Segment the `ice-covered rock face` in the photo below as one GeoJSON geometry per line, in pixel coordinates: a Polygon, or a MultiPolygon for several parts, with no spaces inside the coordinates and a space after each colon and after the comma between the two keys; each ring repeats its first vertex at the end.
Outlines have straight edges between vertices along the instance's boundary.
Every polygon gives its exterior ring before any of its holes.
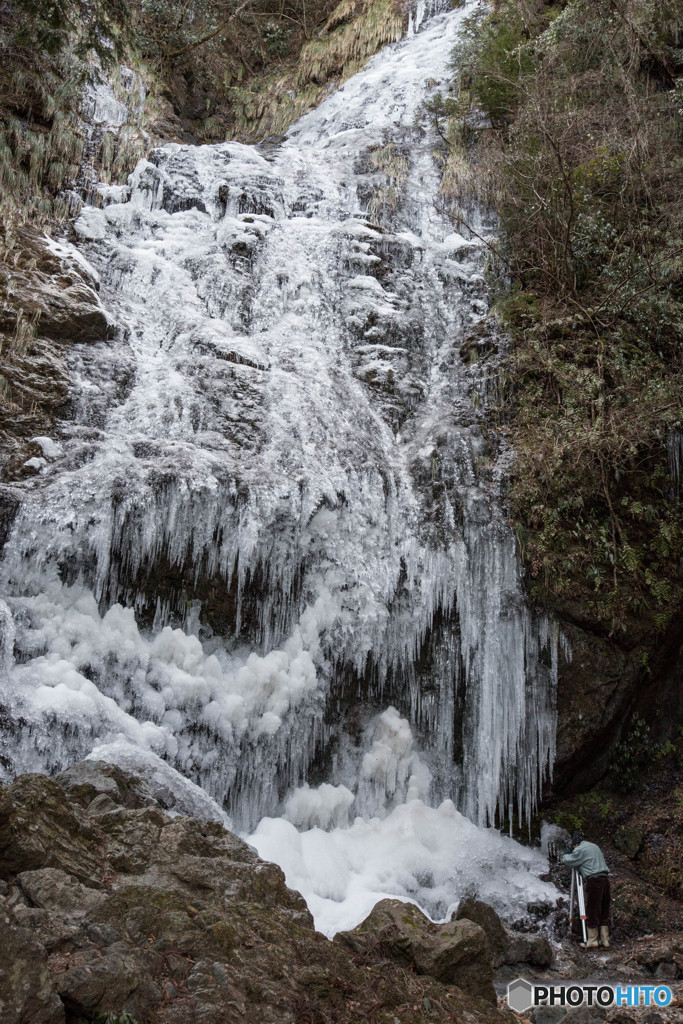
{"type": "Polygon", "coordinates": [[[486,402],[495,361],[471,360],[488,308],[481,243],[456,233],[441,208],[433,136],[414,126],[417,108],[443,75],[468,5],[434,17],[387,51],[296,125],[278,148],[167,145],[139,164],[127,190],[109,196],[104,210],[86,206],[75,226],[81,250],[101,279],[100,296],[120,327],[116,341],[73,348],[74,410],[39,473],[27,483],[2,570],[17,639],[4,702],[15,723],[0,752],[10,770],[58,768],[100,745],[132,744],[161,756],[206,789],[242,825],[253,825],[309,778],[329,788],[290,798],[289,816],[300,824],[356,813],[387,813],[405,800],[450,798],[474,820],[485,823],[514,804],[528,814],[553,753],[556,640],[546,624],[533,621],[522,600],[514,543],[499,502],[506,459],[491,452],[485,440],[486,402]]]}

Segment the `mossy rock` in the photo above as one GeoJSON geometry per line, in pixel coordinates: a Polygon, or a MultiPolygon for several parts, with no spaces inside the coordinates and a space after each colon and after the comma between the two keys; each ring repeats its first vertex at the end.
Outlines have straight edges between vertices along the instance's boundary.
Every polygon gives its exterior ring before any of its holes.
{"type": "Polygon", "coordinates": [[[335,940],[359,952],[377,949],[398,963],[414,969],[418,973],[432,976],[443,983],[457,985],[470,994],[488,1002],[496,1002],[491,960],[486,932],[477,924],[465,919],[439,925],[434,924],[413,904],[387,899],[378,903],[364,921],[354,930],[340,933],[335,940]]]}
{"type": "Polygon", "coordinates": [[[373,935],[373,921],[363,922],[356,951],[342,940],[331,942],[316,931],[302,897],[286,887],[281,869],[261,861],[250,847],[216,823],[166,815],[156,804],[102,811],[101,797],[114,801],[144,791],[144,782],[89,763],[53,779],[38,775],[24,776],[0,791],[0,847],[6,884],[0,903],[10,960],[0,964],[0,1006],[7,1008],[11,1022],[30,1019],[32,1024],[69,1024],[127,1013],[138,1021],[159,1024],[226,1024],[271,1024],[300,1019],[353,1024],[371,1018],[378,1024],[407,1024],[424,1020],[426,1003],[433,1024],[450,1024],[455,1018],[473,1024],[497,1024],[501,1019],[496,1009],[483,931],[469,921],[436,927],[413,905],[384,900],[374,918],[381,931],[373,935]],[[154,830],[143,856],[140,852],[142,829],[154,830]]]}
{"type": "Polygon", "coordinates": [[[623,826],[617,830],[615,837],[615,844],[618,849],[631,859],[636,858],[640,850],[643,843],[644,836],[642,831],[635,827],[623,826]]]}

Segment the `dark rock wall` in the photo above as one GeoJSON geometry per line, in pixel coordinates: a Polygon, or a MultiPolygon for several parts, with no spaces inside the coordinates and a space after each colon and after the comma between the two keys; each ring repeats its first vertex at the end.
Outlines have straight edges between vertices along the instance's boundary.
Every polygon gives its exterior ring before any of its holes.
{"type": "Polygon", "coordinates": [[[660,743],[675,734],[683,721],[683,622],[675,620],[662,637],[632,637],[632,646],[588,629],[574,620],[560,619],[572,653],[571,659],[561,661],[558,682],[558,719],[557,752],[553,789],[556,794],[569,795],[589,788],[606,775],[614,763],[615,747],[627,734],[629,725],[636,716],[648,725],[652,744],[660,743]]]}

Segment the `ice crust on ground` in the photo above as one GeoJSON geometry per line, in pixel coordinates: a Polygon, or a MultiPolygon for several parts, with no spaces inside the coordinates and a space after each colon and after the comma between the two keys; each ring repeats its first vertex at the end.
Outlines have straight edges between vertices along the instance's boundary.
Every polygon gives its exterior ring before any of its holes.
{"type": "Polygon", "coordinates": [[[328,831],[316,827],[302,832],[283,818],[264,818],[254,833],[245,837],[263,858],[278,863],[285,873],[287,884],[303,894],[314,917],[316,928],[331,938],[338,931],[351,929],[362,921],[378,901],[385,898],[401,898],[419,905],[434,921],[447,920],[459,900],[472,894],[488,903],[509,919],[525,915],[528,902],[557,900],[558,892],[552,884],[540,881],[538,876],[547,870],[547,861],[539,851],[527,848],[491,829],[479,828],[457,811],[450,800],[433,809],[417,799],[398,805],[386,818],[356,818],[351,827],[338,827],[328,831]]]}
{"type": "MultiPolygon", "coordinates": [[[[104,207],[84,205],[75,226],[79,247],[53,242],[93,283],[120,330],[114,340],[70,347],[73,417],[53,438],[37,438],[46,457],[37,475],[15,486],[22,502],[0,568],[4,722],[0,751],[3,771],[56,770],[96,750],[162,760],[203,788],[256,843],[272,834],[289,864],[296,830],[321,853],[318,870],[351,916],[384,886],[438,908],[461,891],[447,881],[451,841],[483,851],[467,884],[487,890],[486,844],[533,891],[539,863],[461,818],[460,811],[482,827],[511,811],[528,818],[554,759],[558,635],[550,622],[532,615],[523,600],[515,543],[500,500],[509,453],[487,441],[486,408],[497,383],[498,357],[486,355],[506,344],[489,324],[482,241],[453,229],[432,154],[439,139],[415,123],[420,105],[446,77],[453,43],[476,2],[442,13],[416,6],[407,38],[387,49],[296,125],[279,147],[165,145],[138,164],[125,189],[90,189],[104,207]],[[438,855],[417,844],[410,864],[390,843],[421,820],[438,855]],[[369,869],[374,841],[388,857],[385,877],[369,869]],[[405,181],[392,178],[395,155],[408,167],[405,181]],[[440,894],[427,897],[431,871],[440,894]],[[419,857],[434,866],[420,875],[419,857]]],[[[88,95],[102,124],[116,125],[124,114],[105,90],[88,95]]],[[[333,899],[300,862],[289,869],[312,899],[333,899]]],[[[479,236],[492,230],[482,213],[470,212],[479,236]]]]}

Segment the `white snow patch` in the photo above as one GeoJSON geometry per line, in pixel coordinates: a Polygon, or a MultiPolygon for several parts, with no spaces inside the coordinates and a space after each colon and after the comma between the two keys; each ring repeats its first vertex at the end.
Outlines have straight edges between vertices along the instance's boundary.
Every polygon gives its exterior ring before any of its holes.
{"type": "Polygon", "coordinates": [[[46,460],[52,461],[60,457],[63,453],[63,448],[61,444],[46,436],[36,436],[31,438],[31,442],[39,445],[46,460]]]}
{"type": "Polygon", "coordinates": [[[397,807],[385,818],[357,819],[350,827],[325,831],[316,827],[300,833],[289,820],[264,818],[253,834],[245,837],[264,859],[280,864],[288,885],[302,893],[314,917],[316,928],[330,938],[338,931],[356,927],[380,899],[400,898],[418,905],[434,920],[446,920],[461,898],[473,895],[488,903],[509,919],[524,912],[529,901],[557,899],[556,887],[538,877],[547,870],[547,861],[538,850],[529,849],[491,829],[479,828],[457,811],[450,800],[433,809],[417,799],[397,807]]]}

